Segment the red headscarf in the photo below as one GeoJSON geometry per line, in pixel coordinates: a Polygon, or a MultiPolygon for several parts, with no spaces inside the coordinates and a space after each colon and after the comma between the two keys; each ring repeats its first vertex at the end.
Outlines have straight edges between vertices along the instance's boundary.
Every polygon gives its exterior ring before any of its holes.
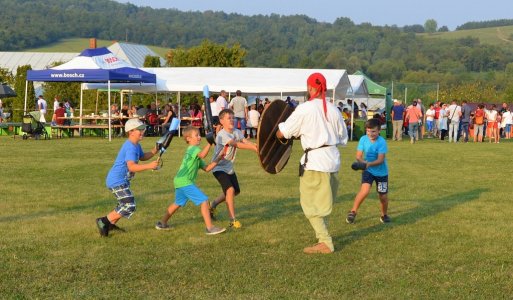
{"type": "Polygon", "coordinates": [[[312,87],[316,89],[317,90],[316,94],[310,97],[309,101],[315,98],[319,98],[323,100],[323,105],[324,113],[327,120],[327,116],[326,93],[327,88],[326,85],[326,80],[324,76],[320,73],[313,73],[308,77],[307,81],[307,85],[312,87]]]}

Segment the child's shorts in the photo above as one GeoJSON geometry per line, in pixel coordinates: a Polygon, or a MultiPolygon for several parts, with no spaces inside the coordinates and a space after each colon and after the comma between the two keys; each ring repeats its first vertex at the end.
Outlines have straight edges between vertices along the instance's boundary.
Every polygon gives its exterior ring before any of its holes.
{"type": "Polygon", "coordinates": [[[505,127],[504,131],[506,132],[504,133],[510,133],[511,131],[511,124],[506,124],[505,127]]]}
{"type": "Polygon", "coordinates": [[[125,218],[130,218],[135,211],[136,207],[135,199],[130,189],[130,184],[122,184],[122,185],[109,189],[114,195],[118,201],[118,205],[116,206],[115,211],[125,218]]]}
{"type": "Polygon", "coordinates": [[[374,180],[376,183],[376,191],[380,194],[387,194],[388,192],[388,175],[384,176],[375,176],[366,170],[362,172],[362,178],[361,183],[367,183],[371,185],[371,187],[374,180]]]}
{"type": "Polygon", "coordinates": [[[235,195],[238,195],[240,193],[240,189],[236,174],[235,173],[231,174],[228,174],[222,171],[215,171],[217,172],[213,172],[213,174],[220,184],[222,188],[224,194],[226,195],[226,191],[231,187],[233,187],[235,192],[235,195]]]}
{"type": "Polygon", "coordinates": [[[197,206],[201,205],[204,202],[208,200],[208,198],[198,187],[193,184],[190,185],[178,188],[175,189],[175,204],[182,207],[187,203],[187,200],[190,200],[197,206]]]}

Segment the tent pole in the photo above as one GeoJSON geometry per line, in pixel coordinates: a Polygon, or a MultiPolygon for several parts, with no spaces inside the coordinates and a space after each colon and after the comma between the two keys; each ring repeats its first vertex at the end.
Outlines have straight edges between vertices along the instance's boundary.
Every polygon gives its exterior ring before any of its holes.
{"type": "Polygon", "coordinates": [[[80,95],[80,104],[79,121],[79,136],[82,136],[83,128],[82,130],[83,119],[82,121],[83,109],[83,84],[85,83],[81,83],[80,88],[81,86],[80,95]]]}
{"type": "Polygon", "coordinates": [[[28,90],[28,80],[26,80],[25,90],[25,94],[24,109],[24,115],[26,114],[27,108],[27,100],[28,94],[27,96],[28,90]]]}
{"type": "Polygon", "coordinates": [[[111,104],[111,82],[112,81],[108,80],[108,110],[109,108],[108,115],[108,127],[109,143],[111,140],[111,104]]]}

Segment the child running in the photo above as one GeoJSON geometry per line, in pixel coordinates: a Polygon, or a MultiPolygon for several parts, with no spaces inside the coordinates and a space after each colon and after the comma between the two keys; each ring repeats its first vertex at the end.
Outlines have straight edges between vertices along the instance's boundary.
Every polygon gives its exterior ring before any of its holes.
{"type": "Polygon", "coordinates": [[[385,156],[388,151],[386,141],[383,137],[379,136],[380,128],[379,120],[375,119],[370,119],[365,123],[366,131],[366,135],[361,137],[357,146],[356,159],[360,162],[366,163],[366,168],[362,173],[361,188],[354,200],[353,209],[347,214],[346,222],[350,224],[354,224],[358,208],[368,196],[373,182],[376,181],[376,188],[380,202],[381,214],[380,221],[383,223],[389,223],[391,220],[387,214],[388,204],[388,171],[387,162],[385,156]],[[362,157],[365,153],[365,159],[362,157]]]}
{"type": "Polygon", "coordinates": [[[130,188],[130,180],[134,177],[134,173],[146,170],[152,170],[158,168],[158,159],[146,164],[138,164],[139,160],[144,161],[151,159],[158,151],[156,147],[148,152],[144,153],[139,143],[143,138],[146,127],[147,126],[137,119],[129,119],[125,125],[125,131],[128,135],[127,140],[122,146],[115,161],[106,178],[106,185],[116,198],[118,202],[117,207],[107,215],[96,219],[96,223],[101,237],[107,237],[110,230],[121,230],[115,224],[123,217],[130,218],[136,209],[136,202],[130,188]]]}
{"type": "MultiPolygon", "coordinates": [[[[235,154],[233,154],[233,159],[223,159],[213,170],[213,174],[221,185],[223,192],[211,205],[210,211],[211,217],[215,219],[216,207],[221,203],[225,201],[227,206],[230,219],[229,227],[236,229],[242,228],[242,224],[236,219],[235,212],[234,199],[240,192],[239,184],[234,169],[233,162],[235,158],[235,154]]],[[[257,152],[256,144],[251,143],[245,139],[243,133],[239,130],[234,128],[234,114],[232,110],[228,109],[224,109],[219,113],[219,117],[222,128],[218,133],[216,137],[216,145],[214,153],[220,153],[227,144],[235,148],[234,151],[238,148],[252,150],[257,152]]]]}
{"type": "Polygon", "coordinates": [[[202,150],[199,146],[201,139],[199,128],[189,126],[183,130],[183,136],[187,144],[189,145],[186,151],[179,170],[174,178],[175,196],[175,202],[168,207],[161,221],[158,221],[154,227],[158,230],[168,230],[172,227],[168,226],[168,221],[171,217],[178,209],[186,204],[189,198],[196,206],[200,206],[201,212],[205,223],[207,235],[214,235],[224,232],[226,228],[219,228],[213,225],[210,215],[208,197],[194,184],[198,173],[198,169],[200,168],[207,172],[213,169],[217,164],[221,160],[222,156],[214,157],[213,161],[208,165],[202,160],[209,152],[211,145],[207,144],[202,150]]]}

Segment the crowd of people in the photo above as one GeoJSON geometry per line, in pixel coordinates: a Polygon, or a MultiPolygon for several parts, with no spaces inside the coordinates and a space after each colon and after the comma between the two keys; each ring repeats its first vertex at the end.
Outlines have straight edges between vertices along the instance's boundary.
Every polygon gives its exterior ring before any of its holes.
{"type": "Polygon", "coordinates": [[[416,143],[419,139],[428,138],[437,138],[443,141],[454,142],[482,142],[487,139],[490,143],[499,143],[501,138],[511,139],[511,129],[513,122],[513,115],[507,103],[503,103],[499,110],[495,104],[472,104],[465,100],[461,101],[461,106],[455,99],[449,103],[437,101],[429,105],[427,109],[422,103],[422,99],[413,99],[412,103],[407,107],[399,100],[394,100],[394,104],[391,110],[391,114],[393,129],[393,141],[401,141],[404,135],[408,135],[412,144],[416,143]]]}

